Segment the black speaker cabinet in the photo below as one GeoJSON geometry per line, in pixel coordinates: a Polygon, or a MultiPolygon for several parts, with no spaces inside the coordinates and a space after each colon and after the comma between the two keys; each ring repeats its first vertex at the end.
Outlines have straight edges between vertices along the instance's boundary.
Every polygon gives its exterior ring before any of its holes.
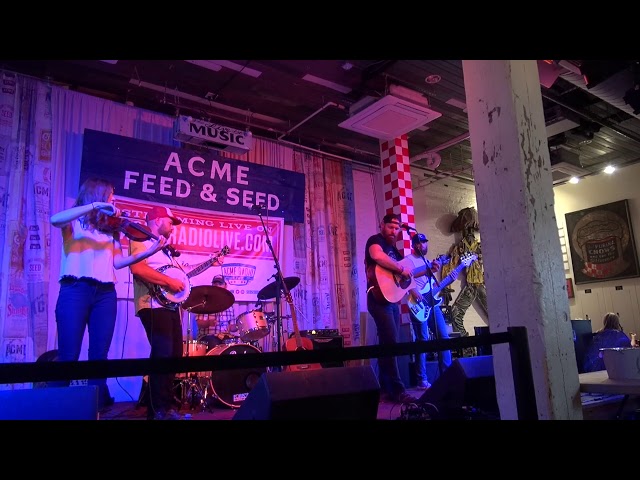
{"type": "Polygon", "coordinates": [[[495,417],[499,415],[495,387],[495,381],[492,355],[457,358],[419,399],[419,404],[425,406],[429,404],[435,408],[429,411],[435,417],[448,418],[460,416],[478,409],[487,415],[495,417]]]}
{"type": "Polygon", "coordinates": [[[98,386],[85,386],[53,387],[0,391],[0,420],[98,420],[98,386]]]}
{"type": "Polygon", "coordinates": [[[380,386],[371,366],[346,367],[300,371],[267,372],[262,374],[257,384],[250,392],[234,416],[233,420],[310,420],[318,419],[331,420],[335,419],[348,420],[376,420],[380,394],[380,386]]]}
{"type": "MultiPolygon", "coordinates": [[[[300,332],[301,337],[306,337],[312,340],[314,350],[335,349],[339,349],[343,348],[344,342],[344,337],[338,334],[336,330],[325,330],[316,331],[302,330],[300,332]]],[[[321,365],[324,368],[339,367],[344,367],[344,361],[330,361],[328,362],[322,362],[321,365]]],[[[290,338],[295,335],[291,332],[290,338]]]]}

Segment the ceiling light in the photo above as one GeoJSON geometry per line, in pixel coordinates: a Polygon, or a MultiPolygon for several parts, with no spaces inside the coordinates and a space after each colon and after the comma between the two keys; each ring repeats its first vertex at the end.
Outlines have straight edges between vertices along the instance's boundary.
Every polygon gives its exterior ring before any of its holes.
{"type": "Polygon", "coordinates": [[[610,165],[609,165],[605,167],[603,171],[607,174],[611,174],[615,171],[615,167],[610,165]]]}
{"type": "Polygon", "coordinates": [[[569,179],[569,183],[574,184],[580,183],[579,182],[579,178],[577,177],[572,177],[569,179]]]}
{"type": "Polygon", "coordinates": [[[220,71],[222,67],[218,64],[209,60],[185,60],[186,62],[191,63],[198,66],[209,69],[213,71],[220,71]]]}
{"type": "Polygon", "coordinates": [[[255,78],[259,77],[262,73],[261,71],[247,67],[247,66],[239,64],[226,60],[210,60],[208,61],[219,65],[255,78]]]}
{"type": "Polygon", "coordinates": [[[441,80],[441,76],[436,74],[431,74],[433,75],[429,75],[425,78],[425,82],[428,84],[436,84],[440,82],[441,80]]]}
{"type": "Polygon", "coordinates": [[[352,89],[349,87],[344,86],[330,81],[310,74],[306,74],[302,79],[307,81],[313,83],[335,90],[344,94],[349,93],[352,89]]]}

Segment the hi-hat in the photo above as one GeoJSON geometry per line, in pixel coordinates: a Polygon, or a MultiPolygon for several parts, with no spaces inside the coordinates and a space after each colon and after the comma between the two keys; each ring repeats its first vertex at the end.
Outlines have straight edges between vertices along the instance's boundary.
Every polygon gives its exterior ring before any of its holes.
{"type": "Polygon", "coordinates": [[[182,304],[182,308],[194,314],[210,314],[222,312],[233,305],[235,301],[233,293],[224,288],[215,286],[208,286],[196,286],[192,288],[189,296],[186,301],[182,304]]]}
{"type": "MultiPolygon", "coordinates": [[[[277,290],[277,281],[274,281],[264,287],[259,291],[257,296],[259,300],[264,300],[274,298],[280,294],[277,290]]],[[[300,281],[300,277],[285,277],[284,281],[288,291],[294,288],[298,285],[300,281]]],[[[281,291],[282,289],[282,285],[280,285],[281,291]]]]}

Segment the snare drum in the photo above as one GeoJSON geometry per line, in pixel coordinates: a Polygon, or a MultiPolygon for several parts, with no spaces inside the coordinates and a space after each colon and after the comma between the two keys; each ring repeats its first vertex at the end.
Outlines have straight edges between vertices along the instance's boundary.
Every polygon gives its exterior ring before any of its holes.
{"type": "MultiPolygon", "coordinates": [[[[188,342],[183,340],[183,356],[205,356],[207,353],[207,344],[203,342],[199,341],[194,341],[192,340],[188,342]]],[[[177,378],[185,378],[195,374],[197,372],[178,372],[176,375],[177,378]]]]}
{"type": "Polygon", "coordinates": [[[269,326],[266,318],[263,312],[258,310],[252,310],[254,311],[249,311],[236,317],[235,321],[241,340],[245,342],[249,342],[258,340],[268,335],[269,333],[269,326]]]}

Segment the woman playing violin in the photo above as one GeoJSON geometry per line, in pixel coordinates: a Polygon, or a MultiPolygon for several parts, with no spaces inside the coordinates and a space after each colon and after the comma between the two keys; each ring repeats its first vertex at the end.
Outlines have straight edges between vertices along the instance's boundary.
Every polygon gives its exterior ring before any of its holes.
{"type": "MultiPolygon", "coordinates": [[[[52,215],[50,224],[61,229],[63,239],[60,276],[60,289],[55,310],[58,340],[58,360],[63,361],[78,361],[85,331],[88,328],[89,339],[88,360],[107,360],[115,327],[117,312],[116,281],[115,270],[132,265],[152,255],[165,246],[166,238],[160,236],[149,250],[130,256],[123,256],[120,241],[120,231],[114,230],[111,218],[120,216],[120,210],[114,206],[114,186],[104,179],[88,178],[81,186],[76,201],[72,207],[52,215]]],[[[113,403],[105,379],[90,379],[89,384],[98,386],[99,409],[113,403]]],[[[69,386],[69,381],[49,383],[58,386],[69,386]]]]}

